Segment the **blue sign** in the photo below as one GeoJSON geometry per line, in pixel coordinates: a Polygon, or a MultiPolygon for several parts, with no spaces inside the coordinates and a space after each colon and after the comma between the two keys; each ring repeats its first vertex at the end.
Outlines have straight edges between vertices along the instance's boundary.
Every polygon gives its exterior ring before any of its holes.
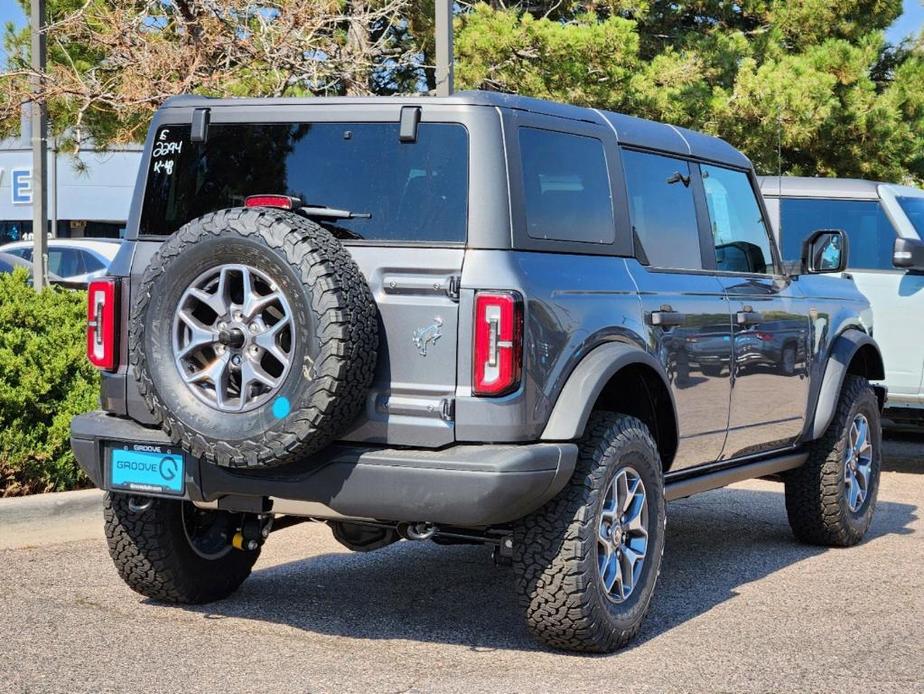
{"type": "Polygon", "coordinates": [[[145,451],[122,449],[113,449],[111,459],[111,480],[112,488],[168,493],[182,494],[184,487],[184,458],[182,453],[145,451]]]}
{"type": "Polygon", "coordinates": [[[11,182],[12,204],[17,205],[32,205],[32,174],[30,169],[13,169],[11,172],[11,182]]]}

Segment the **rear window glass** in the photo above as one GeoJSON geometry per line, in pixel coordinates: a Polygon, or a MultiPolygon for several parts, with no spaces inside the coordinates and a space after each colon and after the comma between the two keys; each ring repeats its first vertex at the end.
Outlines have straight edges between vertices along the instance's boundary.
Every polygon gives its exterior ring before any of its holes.
{"type": "Polygon", "coordinates": [[[188,221],[212,211],[243,205],[247,195],[280,194],[299,197],[306,206],[321,206],[372,215],[368,218],[344,219],[324,224],[342,237],[395,242],[464,242],[466,235],[468,180],[468,134],[462,125],[421,123],[416,143],[401,143],[398,123],[365,124],[343,123],[285,123],[277,124],[211,124],[206,143],[189,142],[190,126],[165,126],[155,136],[139,232],[144,235],[169,235],[188,221]]]}
{"type": "Polygon", "coordinates": [[[781,202],[780,221],[781,237],[781,251],[785,261],[796,261],[800,259],[804,240],[816,229],[840,229],[845,231],[848,237],[848,266],[854,269],[892,269],[892,256],[895,232],[878,201],[783,198],[781,202]]]}
{"type": "Polygon", "coordinates": [[[601,141],[594,138],[524,127],[519,129],[519,142],[521,148],[526,221],[529,237],[541,239],[609,244],[615,240],[615,229],[611,191],[603,145],[601,141]]]}

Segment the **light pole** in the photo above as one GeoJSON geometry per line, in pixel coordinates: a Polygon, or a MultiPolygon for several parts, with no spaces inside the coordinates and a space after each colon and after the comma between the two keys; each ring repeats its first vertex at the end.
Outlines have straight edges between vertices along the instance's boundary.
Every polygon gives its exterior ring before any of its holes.
{"type": "Polygon", "coordinates": [[[30,108],[32,123],[32,148],[33,156],[32,179],[33,233],[33,286],[36,291],[42,291],[46,284],[47,184],[46,164],[47,142],[47,107],[43,93],[46,64],[45,0],[31,0],[31,55],[33,99],[30,108]]]}
{"type": "Polygon", "coordinates": [[[453,0],[435,0],[435,23],[436,69],[435,73],[436,81],[436,96],[448,96],[452,94],[454,89],[453,46],[453,0]]]}

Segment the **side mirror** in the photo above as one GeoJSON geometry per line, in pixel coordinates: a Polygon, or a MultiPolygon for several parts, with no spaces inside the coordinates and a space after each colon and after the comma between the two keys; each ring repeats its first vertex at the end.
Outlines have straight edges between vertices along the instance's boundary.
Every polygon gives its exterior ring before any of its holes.
{"type": "Polygon", "coordinates": [[[893,248],[893,265],[898,268],[914,270],[920,271],[924,271],[924,241],[918,239],[897,237],[895,240],[893,248]]]}
{"type": "Polygon", "coordinates": [[[843,272],[847,268],[848,254],[848,239],[846,234],[843,230],[835,229],[823,229],[815,231],[804,241],[802,251],[801,268],[802,274],[814,274],[837,273],[843,272]]]}

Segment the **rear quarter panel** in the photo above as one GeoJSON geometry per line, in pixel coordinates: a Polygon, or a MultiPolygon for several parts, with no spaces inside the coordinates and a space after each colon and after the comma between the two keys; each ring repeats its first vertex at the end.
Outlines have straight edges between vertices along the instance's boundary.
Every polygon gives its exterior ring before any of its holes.
{"type": "Polygon", "coordinates": [[[509,252],[468,250],[462,276],[456,416],[456,436],[458,441],[526,441],[538,439],[548,419],[559,392],[576,365],[595,347],[608,341],[620,341],[647,350],[640,302],[624,259],[619,257],[519,251],[509,252]],[[472,317],[475,289],[506,289],[520,292],[525,299],[524,368],[521,388],[513,394],[500,398],[476,398],[471,395],[472,371],[472,317]]]}

